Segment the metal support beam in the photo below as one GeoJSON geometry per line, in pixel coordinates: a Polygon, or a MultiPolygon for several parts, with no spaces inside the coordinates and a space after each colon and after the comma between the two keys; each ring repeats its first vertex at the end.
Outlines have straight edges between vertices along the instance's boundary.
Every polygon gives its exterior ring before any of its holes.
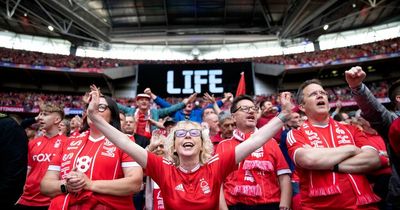
{"type": "Polygon", "coordinates": [[[265,21],[266,21],[268,28],[272,27],[271,26],[271,22],[273,21],[271,13],[270,13],[268,5],[262,0],[257,0],[261,6],[261,10],[265,21]]]}
{"type": "Polygon", "coordinates": [[[163,0],[164,12],[165,20],[167,28],[169,26],[168,13],[168,8],[167,1],[165,0],[163,0]]]}
{"type": "Polygon", "coordinates": [[[21,0],[17,0],[17,1],[11,10],[10,12],[10,6],[9,4],[10,0],[6,0],[6,4],[7,16],[8,19],[12,19],[11,18],[14,14],[21,0]]]}
{"type": "Polygon", "coordinates": [[[107,12],[111,26],[113,24],[112,21],[112,11],[110,7],[111,6],[110,4],[110,0],[103,0],[103,2],[107,9],[107,12]]]}
{"type": "Polygon", "coordinates": [[[141,23],[138,9],[137,8],[136,0],[133,0],[133,2],[134,6],[137,19],[138,28],[141,28],[141,23]]]}
{"type": "Polygon", "coordinates": [[[224,10],[223,19],[223,23],[226,24],[227,11],[227,7],[228,3],[227,5],[228,0],[224,0],[224,10]]]}
{"type": "Polygon", "coordinates": [[[313,20],[318,17],[327,9],[337,2],[337,0],[328,0],[330,1],[326,1],[323,5],[318,7],[318,9],[314,10],[314,12],[309,15],[303,20],[300,21],[296,24],[295,25],[293,29],[292,27],[292,32],[297,33],[295,32],[300,31],[303,26],[306,25],[313,20]]]}
{"type": "Polygon", "coordinates": [[[283,30],[280,35],[282,38],[286,38],[290,32],[291,32],[293,27],[295,27],[295,24],[297,24],[299,18],[305,9],[306,9],[310,2],[310,0],[304,0],[300,2],[299,1],[299,5],[297,5],[291,15],[287,14],[289,15],[287,19],[284,21],[285,23],[283,30]]]}
{"type": "Polygon", "coordinates": [[[61,27],[61,26],[53,17],[50,13],[51,12],[48,12],[46,8],[44,8],[42,4],[37,0],[34,1],[39,5],[39,6],[53,22],[59,30],[60,31],[65,32],[63,27],[61,27]]]}
{"type": "Polygon", "coordinates": [[[194,0],[194,16],[197,24],[198,20],[197,18],[198,18],[197,12],[198,4],[197,0],[194,0]]]}
{"type": "MultiPolygon", "coordinates": [[[[102,27],[106,24],[100,20],[96,22],[88,22],[94,18],[98,18],[88,11],[83,9],[78,12],[76,11],[72,11],[69,3],[64,1],[54,0],[41,0],[46,4],[63,15],[64,17],[68,18],[73,21],[77,25],[83,28],[87,31],[89,35],[95,38],[99,41],[105,42],[109,42],[108,33],[110,27],[102,27]]],[[[79,3],[75,2],[77,5],[81,5],[79,3]]]]}

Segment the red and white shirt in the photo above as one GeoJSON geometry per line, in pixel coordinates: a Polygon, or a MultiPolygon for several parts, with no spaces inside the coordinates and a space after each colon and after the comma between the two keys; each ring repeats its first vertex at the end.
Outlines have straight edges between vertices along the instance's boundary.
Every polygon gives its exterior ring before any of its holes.
{"type": "Polygon", "coordinates": [[[188,171],[180,167],[176,167],[168,160],[148,152],[147,167],[145,170],[146,174],[152,178],[160,187],[162,196],[164,200],[165,209],[186,209],[190,208],[192,210],[219,209],[219,195],[222,182],[228,174],[236,168],[235,159],[235,153],[233,149],[224,153],[214,155],[205,165],[199,165],[191,171],[188,171]]]}
{"type": "MultiPolygon", "coordinates": [[[[134,167],[140,167],[129,155],[125,153],[106,138],[103,136],[96,139],[90,136],[90,132],[84,132],[79,136],[69,138],[68,143],[65,143],[59,155],[55,156],[49,165],[48,170],[60,171],[60,179],[64,179],[74,166],[80,171],[86,174],[89,179],[94,180],[112,180],[122,178],[124,177],[123,168],[134,167]]],[[[103,205],[116,209],[134,209],[132,200],[132,196],[115,196],[103,194],[93,193],[91,199],[95,199],[103,205]]],[[[51,208],[61,208],[61,206],[75,205],[70,202],[66,198],[66,194],[60,194],[52,200],[51,208]]],[[[68,194],[71,198],[74,194],[68,194]]],[[[74,200],[79,201],[79,197],[74,200]]]]}
{"type": "Polygon", "coordinates": [[[50,163],[57,153],[58,154],[67,138],[67,137],[63,135],[58,134],[51,138],[44,136],[39,137],[30,141],[28,145],[28,169],[29,173],[27,176],[24,188],[24,191],[17,203],[22,205],[29,206],[49,206],[50,204],[51,198],[47,196],[40,193],[40,183],[46,172],[50,163]]]}
{"type": "MultiPolygon", "coordinates": [[[[305,169],[296,164],[296,152],[301,149],[306,145],[316,148],[320,147],[324,147],[322,141],[327,142],[329,148],[337,147],[345,145],[350,145],[354,143],[357,147],[361,148],[366,147],[373,148],[365,135],[361,130],[354,126],[348,125],[342,125],[339,129],[335,129],[333,125],[319,126],[321,125],[312,125],[308,126],[309,121],[307,121],[301,127],[311,127],[312,131],[308,131],[308,136],[303,133],[301,129],[297,130],[295,129],[290,131],[287,136],[288,150],[289,154],[292,158],[297,167],[295,168],[300,179],[300,189],[302,208],[307,210],[310,209],[332,209],[333,207],[336,209],[377,209],[373,204],[369,205],[357,205],[357,192],[354,192],[352,185],[353,181],[347,173],[336,173],[337,179],[334,180],[340,188],[340,192],[335,194],[328,195],[312,196],[309,194],[313,185],[313,179],[320,175],[323,171],[305,169]],[[347,136],[347,132],[343,132],[342,128],[346,129],[351,136],[347,136]],[[335,140],[334,136],[338,136],[335,140]]],[[[370,186],[361,186],[365,189],[370,190],[370,186]]]]}
{"type": "MultiPolygon", "coordinates": [[[[252,153],[242,161],[239,164],[235,171],[230,174],[226,179],[224,183],[224,195],[228,206],[234,205],[240,203],[248,205],[255,205],[271,203],[276,203],[280,201],[280,188],[278,180],[278,176],[285,174],[292,174],[283,155],[277,143],[273,138],[261,147],[252,153]]],[[[253,132],[245,134],[236,129],[232,138],[220,142],[217,151],[219,153],[233,149],[243,141],[247,140],[253,133],[253,132]]]]}

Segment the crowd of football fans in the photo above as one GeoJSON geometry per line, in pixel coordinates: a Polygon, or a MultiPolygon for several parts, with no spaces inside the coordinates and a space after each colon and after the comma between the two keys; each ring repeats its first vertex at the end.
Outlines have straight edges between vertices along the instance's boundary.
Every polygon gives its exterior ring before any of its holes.
{"type": "Polygon", "coordinates": [[[82,57],[70,55],[68,56],[55,54],[51,54],[21,50],[16,50],[4,48],[0,48],[0,61],[16,64],[21,64],[58,67],[75,68],[106,68],[126,66],[149,63],[172,64],[199,63],[232,62],[238,62],[249,61],[262,63],[286,65],[297,65],[301,64],[318,65],[325,65],[337,60],[350,59],[400,52],[400,38],[393,38],[395,39],[386,40],[365,44],[327,50],[303,53],[283,55],[260,57],[245,59],[227,59],[205,60],[164,61],[132,60],[98,58],[82,57]]]}

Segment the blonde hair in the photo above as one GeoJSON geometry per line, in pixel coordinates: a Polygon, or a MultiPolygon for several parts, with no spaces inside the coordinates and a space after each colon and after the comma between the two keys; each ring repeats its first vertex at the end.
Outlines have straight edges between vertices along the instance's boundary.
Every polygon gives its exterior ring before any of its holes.
{"type": "Polygon", "coordinates": [[[193,126],[196,129],[202,130],[201,131],[202,147],[199,156],[200,164],[204,164],[208,162],[208,160],[212,157],[213,149],[213,145],[209,136],[209,132],[204,129],[203,128],[199,123],[191,121],[181,121],[176,124],[176,125],[171,131],[167,138],[165,142],[165,146],[166,158],[173,162],[175,166],[179,166],[180,164],[179,156],[178,155],[175,151],[175,131],[184,128],[189,125],[193,126]]]}
{"type": "Polygon", "coordinates": [[[44,104],[40,104],[40,111],[43,112],[58,113],[60,116],[62,120],[64,117],[64,111],[62,106],[61,105],[57,105],[52,103],[42,103],[44,104]]]}

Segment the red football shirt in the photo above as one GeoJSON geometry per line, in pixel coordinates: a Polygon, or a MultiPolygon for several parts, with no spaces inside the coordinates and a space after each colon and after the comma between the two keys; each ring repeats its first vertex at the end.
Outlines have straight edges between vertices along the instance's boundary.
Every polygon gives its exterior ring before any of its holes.
{"type": "MultiPolygon", "coordinates": [[[[278,178],[279,175],[286,174],[292,174],[283,155],[276,141],[272,139],[248,156],[245,160],[241,161],[235,171],[230,174],[226,179],[224,183],[224,194],[228,206],[240,203],[248,205],[255,205],[271,203],[275,203],[280,201],[280,188],[278,178]]],[[[220,153],[234,148],[242,142],[234,138],[222,141],[218,146],[217,153],[220,153]]]]}
{"type": "MultiPolygon", "coordinates": [[[[48,170],[60,171],[60,179],[66,176],[71,171],[73,166],[76,166],[78,170],[86,174],[89,179],[94,180],[111,180],[125,177],[122,169],[126,167],[140,167],[132,158],[105,138],[104,136],[96,139],[90,137],[90,132],[84,132],[80,136],[69,138],[68,143],[64,144],[63,148],[60,154],[56,156],[52,160],[48,170]]],[[[134,208],[131,196],[116,196],[94,193],[93,197],[102,204],[115,209],[134,209],[134,208]]],[[[65,198],[66,194],[61,194],[54,198],[56,198],[60,196],[65,198]]],[[[57,200],[62,200],[58,198],[57,200]]]]}
{"type": "MultiPolygon", "coordinates": [[[[307,210],[310,209],[328,209],[333,207],[336,209],[376,209],[376,207],[372,205],[358,206],[356,204],[356,195],[353,189],[348,175],[344,173],[337,173],[339,177],[338,183],[341,188],[341,193],[332,195],[312,197],[309,194],[311,182],[309,170],[304,169],[297,165],[295,155],[297,150],[306,145],[313,146],[308,144],[307,136],[306,136],[299,130],[291,130],[288,134],[288,150],[289,154],[292,158],[297,166],[296,169],[300,179],[300,189],[302,208],[307,210]]],[[[361,147],[368,147],[373,148],[363,132],[355,127],[356,126],[345,125],[346,127],[352,135],[356,146],[361,147]]],[[[334,147],[331,139],[331,135],[329,126],[313,126],[313,129],[322,135],[330,143],[330,147],[334,147]]]]}
{"type": "Polygon", "coordinates": [[[21,197],[18,202],[18,204],[29,206],[49,206],[50,204],[51,198],[47,196],[40,193],[40,183],[47,170],[50,163],[53,158],[61,149],[64,142],[66,141],[67,137],[59,134],[51,138],[44,136],[39,137],[30,141],[28,145],[28,167],[30,171],[25,182],[24,191],[21,197]]]}
{"type": "Polygon", "coordinates": [[[164,203],[165,209],[186,209],[190,208],[192,210],[219,209],[219,195],[222,182],[228,174],[236,168],[235,159],[235,153],[233,149],[224,153],[213,156],[205,165],[200,165],[191,171],[187,171],[182,168],[174,166],[171,162],[163,158],[148,152],[146,174],[152,178],[160,187],[164,203]]]}

